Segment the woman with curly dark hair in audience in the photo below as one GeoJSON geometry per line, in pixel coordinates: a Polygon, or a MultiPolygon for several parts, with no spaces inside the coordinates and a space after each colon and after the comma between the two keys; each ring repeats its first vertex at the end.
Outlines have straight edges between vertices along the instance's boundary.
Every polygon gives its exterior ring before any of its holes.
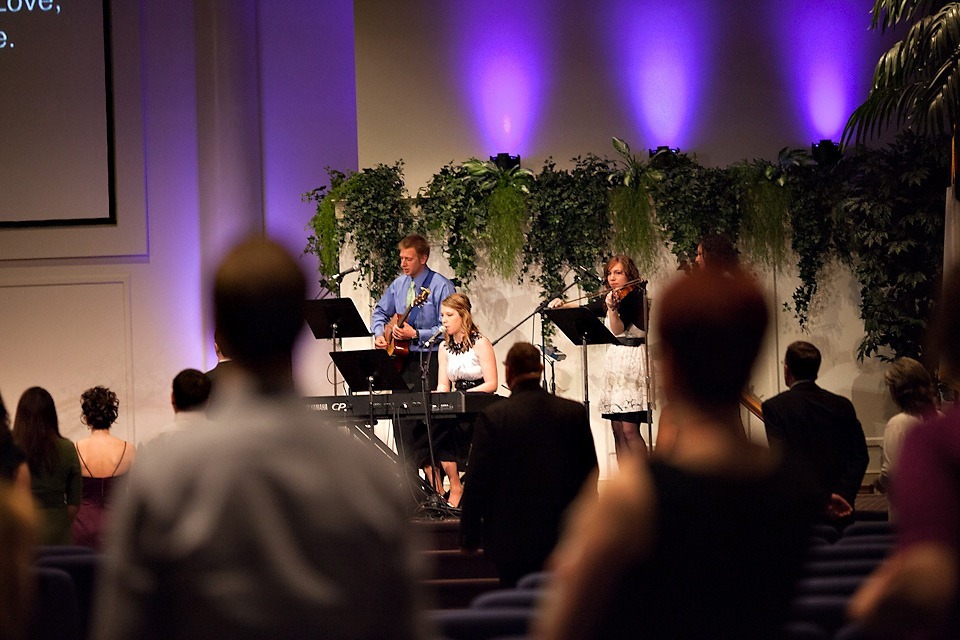
{"type": "Polygon", "coordinates": [[[71,526],[79,508],[81,491],[80,466],[76,451],[72,443],[60,435],[55,404],[49,392],[40,387],[31,387],[25,391],[18,402],[12,435],[15,443],[23,450],[30,471],[32,492],[38,506],[38,543],[42,545],[64,545],[72,543],[71,526]]]}
{"type": "Polygon", "coordinates": [[[85,391],[81,398],[82,419],[91,431],[90,436],[76,442],[76,450],[82,466],[82,501],[79,513],[73,524],[74,543],[97,549],[101,549],[103,536],[106,531],[111,495],[119,479],[128,472],[136,457],[135,445],[110,434],[110,428],[118,418],[119,402],[117,394],[105,387],[98,386],[85,391]]]}

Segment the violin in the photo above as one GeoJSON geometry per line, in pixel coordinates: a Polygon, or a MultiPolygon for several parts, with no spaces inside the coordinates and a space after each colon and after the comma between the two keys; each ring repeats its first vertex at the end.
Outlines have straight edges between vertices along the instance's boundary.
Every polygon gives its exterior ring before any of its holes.
{"type": "Polygon", "coordinates": [[[620,288],[613,290],[612,294],[614,301],[618,304],[637,287],[635,286],[637,285],[628,283],[620,288]]]}
{"type": "MultiPolygon", "coordinates": [[[[617,304],[637,287],[645,288],[647,281],[641,278],[628,282],[620,288],[612,290],[614,298],[617,304]]],[[[566,302],[565,305],[569,305],[584,300],[589,300],[599,298],[604,298],[607,294],[611,293],[611,289],[604,287],[598,292],[582,296],[566,302]]]]}

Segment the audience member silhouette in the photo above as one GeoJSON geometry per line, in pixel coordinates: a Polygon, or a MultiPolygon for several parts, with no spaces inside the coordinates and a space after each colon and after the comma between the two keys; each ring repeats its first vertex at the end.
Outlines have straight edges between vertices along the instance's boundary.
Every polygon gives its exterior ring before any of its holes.
{"type": "Polygon", "coordinates": [[[930,374],[922,363],[912,358],[905,357],[894,360],[885,374],[885,380],[891,396],[900,412],[891,417],[884,429],[881,453],[881,469],[875,485],[882,491],[888,490],[898,461],[905,437],[910,430],[923,421],[937,416],[937,389],[930,374]]]}
{"type": "Polygon", "coordinates": [[[539,351],[530,343],[517,343],[511,347],[504,362],[506,381],[512,393],[509,398],[486,409],[478,417],[468,466],[469,478],[461,506],[461,548],[471,552],[482,545],[485,553],[496,562],[502,586],[511,587],[525,574],[542,570],[544,562],[556,544],[563,514],[586,482],[589,491],[596,493],[597,456],[588,416],[583,404],[549,394],[540,386],[541,358],[539,351]]]}
{"type": "Polygon", "coordinates": [[[209,423],[206,410],[212,387],[211,381],[208,375],[196,369],[189,368],[181,371],[175,376],[172,383],[171,404],[174,414],[173,420],[141,448],[149,455],[155,445],[163,441],[172,434],[177,434],[187,431],[191,431],[209,423]]]}
{"type": "Polygon", "coordinates": [[[28,636],[28,627],[33,608],[33,597],[35,589],[32,567],[35,556],[36,514],[32,499],[29,494],[14,487],[12,483],[4,479],[0,481],[0,638],[7,640],[25,640],[28,636]]]}
{"type": "Polygon", "coordinates": [[[24,392],[19,400],[14,421],[13,434],[14,442],[24,451],[30,471],[32,492],[39,510],[38,543],[44,545],[64,545],[72,543],[72,523],[78,512],[81,499],[81,479],[80,464],[74,444],[61,436],[55,404],[51,394],[41,387],[31,387],[24,392]]]}
{"type": "Polygon", "coordinates": [[[98,550],[102,548],[104,534],[109,527],[110,511],[113,495],[136,459],[137,451],[133,444],[112,435],[110,429],[119,415],[119,400],[114,392],[101,385],[87,390],[81,395],[81,406],[82,420],[90,430],[90,435],[76,443],[77,454],[81,462],[82,488],[81,506],[72,526],[74,544],[91,547],[98,550]]]}
{"type": "Polygon", "coordinates": [[[24,453],[14,442],[10,427],[9,414],[0,395],[0,481],[6,481],[23,490],[29,495],[30,491],[30,477],[29,470],[24,453]]]}
{"type": "Polygon", "coordinates": [[[214,337],[214,343],[216,355],[218,360],[216,365],[206,373],[211,385],[211,390],[216,387],[217,382],[224,377],[229,376],[229,372],[234,368],[235,364],[232,360],[232,356],[229,345],[225,343],[219,330],[215,330],[214,337]]]}
{"type": "Polygon", "coordinates": [[[783,368],[785,381],[789,389],[762,403],[765,428],[771,448],[812,471],[822,500],[824,521],[842,527],[852,522],[855,503],[869,460],[864,432],[850,400],[822,389],[816,383],[821,362],[821,352],[810,342],[798,341],[787,346],[783,368]]]}
{"type": "MultiPolygon", "coordinates": [[[[897,515],[898,549],[863,585],[851,601],[850,612],[867,630],[872,638],[953,639],[960,637],[960,484],[960,409],[954,407],[946,416],[916,425],[906,436],[891,491],[891,498],[897,515]]],[[[932,363],[939,363],[942,380],[955,381],[960,370],[960,271],[958,267],[947,279],[931,330],[927,353],[932,363]]]]}
{"type": "Polygon", "coordinates": [[[763,296],[751,279],[738,272],[721,273],[708,270],[677,279],[661,296],[658,320],[660,376],[675,432],[669,448],[648,461],[630,457],[596,500],[579,501],[574,518],[549,563],[555,571],[537,628],[538,638],[655,638],[767,639],[779,636],[806,547],[807,532],[814,510],[813,497],[766,447],[749,442],[741,426],[738,401],[760,346],[769,319],[763,296]]]}
{"type": "Polygon", "coordinates": [[[259,236],[243,242],[230,251],[216,272],[213,299],[216,326],[234,358],[231,384],[216,389],[217,419],[208,428],[182,432],[177,438],[168,438],[138,464],[117,507],[95,615],[94,635],[101,640],[144,638],[298,638],[403,639],[417,637],[412,547],[396,474],[375,452],[318,418],[295,392],[291,352],[303,326],[304,275],[292,257],[277,244],[259,236]]]}

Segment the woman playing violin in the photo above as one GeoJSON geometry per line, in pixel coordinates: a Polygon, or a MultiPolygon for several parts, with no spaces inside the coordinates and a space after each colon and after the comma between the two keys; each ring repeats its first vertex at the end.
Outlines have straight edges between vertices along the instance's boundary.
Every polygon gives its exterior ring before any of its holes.
{"type": "MultiPolygon", "coordinates": [[[[643,285],[638,270],[632,259],[624,255],[615,255],[609,259],[604,268],[605,287],[600,298],[585,306],[604,319],[610,331],[620,338],[623,344],[609,346],[606,354],[599,400],[598,404],[603,418],[610,420],[614,436],[617,459],[626,453],[646,455],[646,444],[639,429],[648,403],[647,395],[645,346],[639,342],[645,335],[643,304],[643,285]]],[[[549,307],[573,306],[575,302],[564,305],[560,299],[554,299],[549,307]]]]}

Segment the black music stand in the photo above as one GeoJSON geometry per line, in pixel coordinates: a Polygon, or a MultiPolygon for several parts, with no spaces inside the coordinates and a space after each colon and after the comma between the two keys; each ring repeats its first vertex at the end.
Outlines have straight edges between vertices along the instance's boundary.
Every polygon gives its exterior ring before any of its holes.
{"type": "Polygon", "coordinates": [[[584,405],[589,415],[589,391],[588,378],[587,345],[600,344],[620,344],[620,342],[600,320],[597,316],[588,309],[583,307],[548,309],[543,312],[561,331],[570,341],[581,346],[581,354],[583,365],[583,384],[584,405]]]}
{"type": "Polygon", "coordinates": [[[373,390],[408,391],[409,387],[397,370],[394,361],[387,354],[385,350],[379,349],[331,352],[331,357],[350,389],[355,392],[365,387],[370,395],[369,410],[369,427],[372,432],[375,423],[373,390]]]}
{"type": "MultiPolygon", "coordinates": [[[[304,304],[304,317],[316,339],[332,339],[332,352],[337,352],[338,338],[351,337],[364,337],[372,335],[366,326],[352,300],[348,298],[331,298],[316,300],[306,300],[304,304]]],[[[334,395],[337,395],[337,383],[335,367],[333,383],[334,395]]]]}
{"type": "Polygon", "coordinates": [[[403,380],[396,368],[393,360],[381,349],[331,352],[331,357],[351,390],[356,391],[365,387],[369,394],[369,430],[368,437],[374,440],[373,430],[375,422],[373,391],[377,390],[404,391],[410,390],[407,383],[403,380]]]}
{"type": "MultiPolygon", "coordinates": [[[[369,438],[374,439],[373,428],[375,421],[375,406],[373,390],[410,391],[410,387],[397,370],[395,362],[383,349],[372,349],[370,350],[346,351],[331,353],[333,360],[349,387],[355,391],[365,386],[369,394],[369,438]]],[[[432,484],[421,480],[418,473],[417,478],[421,490],[426,497],[430,507],[442,513],[447,513],[451,508],[444,508],[432,484]]],[[[428,391],[425,410],[429,412],[430,404],[428,391]]],[[[402,453],[400,474],[405,475],[402,453]]],[[[428,438],[430,437],[428,423],[428,438]]],[[[425,508],[421,503],[420,508],[425,508]]]]}
{"type": "Polygon", "coordinates": [[[331,353],[331,357],[349,387],[354,391],[365,390],[371,393],[376,390],[409,391],[409,386],[403,379],[397,369],[393,359],[382,349],[370,349],[368,350],[342,351],[331,353]]]}

